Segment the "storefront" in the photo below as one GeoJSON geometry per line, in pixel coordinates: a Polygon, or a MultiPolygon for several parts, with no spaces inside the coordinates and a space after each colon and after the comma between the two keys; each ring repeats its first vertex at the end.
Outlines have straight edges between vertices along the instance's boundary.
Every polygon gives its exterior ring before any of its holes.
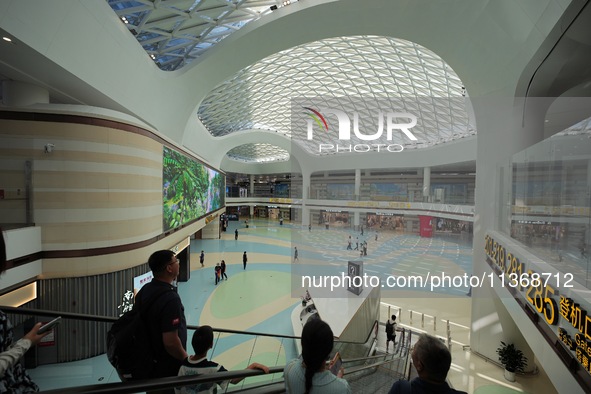
{"type": "Polygon", "coordinates": [[[405,222],[403,215],[398,215],[391,213],[367,213],[366,226],[371,229],[394,230],[404,230],[404,226],[405,222]]]}
{"type": "Polygon", "coordinates": [[[458,220],[454,219],[444,218],[436,218],[435,225],[435,232],[444,232],[457,234],[464,233],[472,233],[473,226],[471,222],[458,220]]]}
{"type": "Polygon", "coordinates": [[[348,227],[350,224],[350,215],[348,211],[332,210],[322,210],[321,213],[321,224],[327,224],[331,226],[344,227],[348,227]]]}

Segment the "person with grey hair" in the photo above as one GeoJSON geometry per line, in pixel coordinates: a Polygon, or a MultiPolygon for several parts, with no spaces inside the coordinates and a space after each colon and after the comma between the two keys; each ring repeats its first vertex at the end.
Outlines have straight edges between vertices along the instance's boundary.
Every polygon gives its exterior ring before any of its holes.
{"type": "Polygon", "coordinates": [[[442,341],[435,337],[423,333],[419,338],[413,349],[411,356],[412,362],[418,374],[412,381],[400,380],[394,383],[388,394],[404,394],[408,393],[417,394],[465,394],[467,393],[450,388],[446,381],[447,375],[451,365],[451,355],[449,351],[442,341]]]}

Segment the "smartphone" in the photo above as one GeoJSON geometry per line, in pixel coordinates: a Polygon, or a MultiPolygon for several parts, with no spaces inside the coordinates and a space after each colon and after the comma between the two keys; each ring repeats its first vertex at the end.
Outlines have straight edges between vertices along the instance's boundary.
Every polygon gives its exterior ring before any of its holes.
{"type": "Polygon", "coordinates": [[[331,372],[335,375],[337,375],[340,370],[342,366],[342,360],[339,352],[337,352],[334,357],[332,361],[332,365],[330,369],[331,372]]]}
{"type": "Polygon", "coordinates": [[[60,316],[41,326],[39,330],[38,329],[38,334],[42,334],[52,329],[53,329],[54,326],[60,323],[61,323],[61,316],[60,316]]]}

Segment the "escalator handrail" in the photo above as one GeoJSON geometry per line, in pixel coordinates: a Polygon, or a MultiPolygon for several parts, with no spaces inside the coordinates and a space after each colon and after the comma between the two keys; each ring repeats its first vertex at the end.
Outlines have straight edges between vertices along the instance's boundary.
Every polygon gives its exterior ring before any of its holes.
{"type": "MultiPolygon", "coordinates": [[[[244,370],[219,372],[212,374],[194,376],[182,376],[140,380],[117,383],[107,383],[65,388],[44,391],[41,393],[50,394],[104,394],[115,393],[119,394],[132,393],[176,387],[199,383],[215,382],[261,375],[265,375],[264,371],[258,370],[246,369],[244,370]]],[[[269,374],[282,373],[285,366],[269,367],[269,374]]]]}
{"type": "MultiPolygon", "coordinates": [[[[0,309],[7,313],[36,316],[51,317],[56,317],[60,316],[65,319],[70,319],[101,322],[112,323],[118,320],[118,317],[94,315],[69,312],[63,312],[37,309],[6,306],[0,306],[0,309]]],[[[289,335],[236,330],[219,328],[213,328],[214,332],[259,336],[292,339],[299,339],[302,337],[289,335]]],[[[334,343],[361,344],[366,344],[374,331],[375,324],[379,323],[376,319],[365,341],[361,342],[351,341],[343,341],[335,339],[334,343]]],[[[187,325],[188,329],[193,330],[197,328],[197,325],[187,325]]]]}

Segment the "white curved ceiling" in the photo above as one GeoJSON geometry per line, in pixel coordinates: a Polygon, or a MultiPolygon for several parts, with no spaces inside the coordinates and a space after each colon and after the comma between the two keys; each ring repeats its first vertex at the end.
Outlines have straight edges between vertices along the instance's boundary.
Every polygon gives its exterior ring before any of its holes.
{"type": "MultiPolygon", "coordinates": [[[[452,68],[433,52],[415,43],[400,39],[374,36],[353,36],[326,39],[298,46],[272,55],[241,70],[231,78],[214,88],[203,100],[198,111],[199,118],[213,137],[218,137],[252,129],[271,131],[293,138],[292,122],[302,115],[304,110],[292,112],[292,99],[297,98],[314,98],[315,105],[337,106],[358,113],[361,119],[374,117],[377,105],[401,106],[417,115],[419,121],[413,131],[420,136],[418,141],[407,141],[400,132],[391,142],[400,144],[407,148],[427,147],[475,134],[475,128],[470,123],[469,104],[463,84],[452,68]]],[[[311,154],[316,154],[318,140],[313,143],[298,138],[297,142],[303,145],[311,154]]],[[[251,152],[246,154],[247,147],[242,149],[242,155],[262,159],[255,151],[266,151],[251,143],[251,152]]]]}

